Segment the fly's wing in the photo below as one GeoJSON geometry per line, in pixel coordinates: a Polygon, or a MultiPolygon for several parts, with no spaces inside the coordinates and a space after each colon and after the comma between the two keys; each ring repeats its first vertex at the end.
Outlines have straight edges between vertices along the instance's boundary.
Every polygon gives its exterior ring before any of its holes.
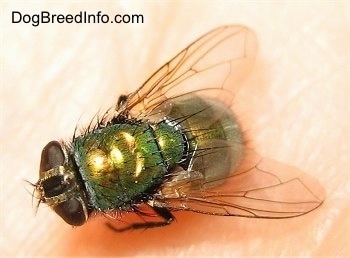
{"type": "MultiPolygon", "coordinates": [[[[246,155],[241,167],[232,175],[215,182],[205,181],[202,173],[195,171],[187,171],[176,168],[162,185],[159,194],[154,194],[153,206],[164,207],[174,210],[185,210],[216,215],[255,217],[264,218],[282,218],[298,216],[306,213],[318,207],[322,202],[318,189],[322,189],[315,180],[309,179],[298,170],[276,162],[263,159],[253,155],[246,155]]],[[[148,118],[159,112],[164,114],[167,105],[171,105],[173,99],[188,94],[203,94],[209,96],[230,107],[235,93],[237,92],[247,74],[251,69],[256,55],[257,45],[254,33],[244,26],[224,26],[216,29],[204,35],[186,48],[152,75],[137,91],[127,96],[118,107],[118,113],[130,114],[131,117],[148,118]]]]}
{"type": "Polygon", "coordinates": [[[124,103],[119,107],[118,112],[126,111],[134,117],[144,117],[167,100],[186,94],[195,92],[197,93],[206,92],[228,106],[230,106],[233,98],[233,94],[237,91],[242,81],[251,68],[256,54],[257,47],[255,35],[252,31],[243,26],[224,26],[211,31],[201,37],[182,51],[157,71],[135,92],[129,95],[124,103]]]}
{"type": "MultiPolygon", "coordinates": [[[[295,168],[268,159],[264,159],[255,154],[251,154],[246,156],[245,160],[239,168],[220,185],[212,189],[206,187],[216,182],[202,182],[201,174],[195,171],[183,171],[187,176],[182,177],[183,179],[168,182],[162,189],[162,193],[154,204],[172,210],[185,210],[214,215],[262,218],[286,218],[299,216],[309,212],[315,209],[323,203],[323,189],[316,180],[295,168]]],[[[176,172],[178,179],[181,172],[176,172]]]]}

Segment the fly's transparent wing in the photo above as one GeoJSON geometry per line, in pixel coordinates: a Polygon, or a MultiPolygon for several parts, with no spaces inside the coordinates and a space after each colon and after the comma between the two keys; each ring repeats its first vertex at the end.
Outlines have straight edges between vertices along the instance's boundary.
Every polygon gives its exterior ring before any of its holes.
{"type": "MultiPolygon", "coordinates": [[[[163,207],[173,210],[185,210],[214,215],[254,217],[259,218],[283,218],[299,216],[315,209],[322,203],[322,189],[318,184],[316,180],[308,179],[307,175],[294,168],[250,154],[245,156],[241,166],[232,175],[221,178],[216,182],[205,180],[201,172],[192,170],[174,169],[171,175],[167,175],[166,181],[161,186],[158,194],[154,194],[153,206],[163,207]]],[[[167,114],[166,107],[187,94],[207,95],[230,108],[234,95],[239,89],[253,65],[257,49],[257,42],[254,33],[244,26],[224,26],[216,29],[204,35],[182,51],[157,71],[135,92],[127,96],[118,107],[118,113],[127,112],[131,117],[144,118],[149,118],[155,114],[167,114]]]]}
{"type": "Polygon", "coordinates": [[[173,98],[189,93],[205,91],[209,92],[210,96],[216,98],[230,107],[233,98],[233,94],[237,91],[242,81],[251,68],[256,54],[257,47],[255,35],[252,31],[243,26],[224,26],[209,32],[201,37],[182,51],[157,71],[135,92],[129,95],[124,104],[119,108],[119,112],[127,111],[135,117],[145,116],[167,100],[173,98]]]}
{"type": "Polygon", "coordinates": [[[211,182],[202,182],[198,172],[192,171],[182,180],[167,185],[161,190],[165,193],[157,200],[156,205],[169,208],[171,210],[185,210],[214,215],[251,217],[260,218],[284,218],[300,216],[313,210],[322,204],[323,200],[323,189],[316,180],[295,168],[280,163],[272,160],[261,158],[255,154],[247,156],[241,167],[236,170],[234,174],[225,179],[224,183],[217,187],[211,189],[205,186],[214,184],[211,182]]]}

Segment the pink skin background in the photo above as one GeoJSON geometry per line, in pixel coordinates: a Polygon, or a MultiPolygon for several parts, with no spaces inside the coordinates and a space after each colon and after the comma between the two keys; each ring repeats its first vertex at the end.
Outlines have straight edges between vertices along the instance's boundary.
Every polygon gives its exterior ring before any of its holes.
{"type": "Polygon", "coordinates": [[[27,255],[32,256],[100,256],[104,255],[123,256],[230,256],[257,255],[280,256],[349,255],[350,223],[350,202],[349,71],[349,4],[344,1],[321,3],[274,3],[209,1],[203,2],[169,1],[155,1],[142,3],[119,1],[109,4],[105,2],[73,3],[54,1],[46,4],[1,1],[2,34],[1,55],[1,179],[0,255],[5,256],[27,255]],[[85,225],[74,229],[66,224],[54,213],[43,205],[35,216],[31,202],[30,187],[24,183],[23,178],[35,182],[38,177],[38,167],[42,148],[50,140],[71,137],[76,124],[85,125],[96,112],[114,104],[119,94],[131,92],[136,89],[158,68],[199,36],[212,29],[225,24],[243,24],[255,31],[259,41],[259,52],[256,67],[241,92],[235,97],[240,108],[238,115],[249,130],[250,140],[260,154],[297,167],[319,180],[326,192],[326,200],[319,209],[304,216],[286,220],[271,220],[208,216],[183,212],[174,214],[178,220],[169,227],[158,229],[117,234],[104,226],[105,218],[94,218],[85,225]],[[129,14],[135,13],[144,14],[145,24],[45,24],[34,27],[29,24],[11,24],[11,12],[36,13],[44,10],[53,13],[74,14],[80,11],[129,14]]]}

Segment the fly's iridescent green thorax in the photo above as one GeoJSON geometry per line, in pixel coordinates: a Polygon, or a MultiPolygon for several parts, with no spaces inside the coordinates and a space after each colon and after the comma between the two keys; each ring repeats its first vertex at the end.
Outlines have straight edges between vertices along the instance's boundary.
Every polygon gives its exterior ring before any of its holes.
{"type": "Polygon", "coordinates": [[[170,126],[163,122],[158,124],[152,125],[145,123],[138,122],[136,123],[111,125],[101,129],[96,130],[78,138],[72,143],[72,153],[80,174],[86,185],[87,192],[90,198],[90,205],[99,210],[105,211],[128,206],[133,199],[141,196],[153,186],[162,182],[164,176],[182,157],[184,150],[184,143],[181,133],[170,126]]]}

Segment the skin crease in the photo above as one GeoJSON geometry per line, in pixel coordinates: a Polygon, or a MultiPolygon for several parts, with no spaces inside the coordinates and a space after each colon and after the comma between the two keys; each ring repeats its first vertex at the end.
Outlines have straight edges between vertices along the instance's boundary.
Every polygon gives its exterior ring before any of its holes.
{"type": "Polygon", "coordinates": [[[193,3],[177,2],[136,4],[123,2],[112,4],[31,4],[2,3],[4,44],[2,50],[4,68],[2,73],[1,102],[1,243],[0,254],[6,256],[22,255],[37,256],[88,256],[116,255],[127,256],[234,256],[253,255],[284,256],[345,255],[350,253],[347,242],[350,237],[349,158],[349,78],[346,73],[349,62],[349,26],[346,22],[346,4],[338,2],[323,4],[230,3],[220,2],[193,3]],[[82,227],[72,229],[47,207],[41,206],[35,217],[31,203],[31,189],[23,180],[37,181],[41,149],[50,140],[70,137],[77,123],[85,125],[96,112],[114,104],[119,94],[133,91],[158,68],[199,36],[212,29],[224,24],[242,24],[254,29],[259,40],[259,53],[256,66],[242,90],[237,96],[236,111],[249,135],[248,139],[260,154],[297,167],[319,180],[326,192],[326,201],[318,210],[301,217],[284,220],[271,220],[208,216],[184,212],[175,214],[177,221],[169,227],[159,229],[116,234],[103,225],[105,218],[95,218],[82,227]],[[95,13],[100,10],[111,15],[117,13],[141,13],[146,17],[143,25],[133,24],[46,24],[35,27],[28,24],[10,24],[10,13],[15,10],[31,14],[45,9],[54,13],[73,14],[83,10],[95,13]]]}

